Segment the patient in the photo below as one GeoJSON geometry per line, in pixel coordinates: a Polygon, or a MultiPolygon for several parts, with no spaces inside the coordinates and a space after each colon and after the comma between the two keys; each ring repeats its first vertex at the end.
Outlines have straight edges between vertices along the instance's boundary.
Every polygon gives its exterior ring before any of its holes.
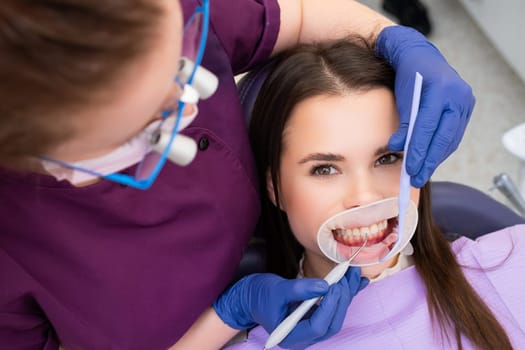
{"type": "MultiPolygon", "coordinates": [[[[367,47],[363,39],[351,38],[334,43],[302,46],[281,56],[264,84],[255,104],[250,129],[250,136],[256,159],[263,196],[261,226],[267,236],[269,270],[288,278],[325,276],[335,264],[321,253],[316,240],[317,230],[326,219],[339,212],[397,195],[403,154],[389,151],[386,146],[390,137],[397,129],[399,124],[393,93],[394,73],[388,64],[374,55],[373,48],[367,47]]],[[[314,345],[310,349],[525,349],[525,285],[521,280],[525,274],[525,231],[525,227],[517,226],[485,236],[474,241],[462,237],[451,244],[433,223],[430,212],[430,189],[428,184],[421,189],[411,189],[411,200],[418,205],[419,219],[415,235],[411,240],[413,255],[400,254],[381,264],[363,267],[362,274],[370,278],[372,282],[354,298],[350,306],[341,332],[332,338],[314,345]]],[[[232,346],[232,349],[262,349],[269,334],[259,326],[251,331],[246,342],[232,346]]]]}

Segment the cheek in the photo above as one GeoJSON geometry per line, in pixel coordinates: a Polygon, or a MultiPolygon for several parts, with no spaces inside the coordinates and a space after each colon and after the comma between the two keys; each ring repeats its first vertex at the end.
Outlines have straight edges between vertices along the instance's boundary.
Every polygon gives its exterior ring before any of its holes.
{"type": "Polygon", "coordinates": [[[398,196],[399,192],[400,182],[400,174],[401,166],[387,166],[383,167],[379,167],[375,168],[372,172],[374,181],[374,186],[377,191],[381,193],[382,197],[387,198],[391,197],[398,196]]]}
{"type": "Polygon", "coordinates": [[[410,198],[416,205],[417,208],[419,204],[419,202],[420,192],[421,190],[417,188],[411,187],[410,198]]]}
{"type": "Polygon", "coordinates": [[[289,179],[282,182],[280,187],[285,190],[280,190],[281,200],[281,207],[286,213],[290,227],[299,242],[307,249],[316,249],[317,245],[317,232],[320,226],[327,216],[327,207],[329,207],[326,196],[321,196],[316,187],[300,179],[295,181],[289,179]]]}
{"type": "MultiPolygon", "coordinates": [[[[399,195],[400,181],[400,167],[395,166],[388,169],[383,168],[376,172],[376,188],[382,192],[384,198],[392,197],[396,197],[399,195]]],[[[419,202],[420,189],[411,187],[410,195],[410,199],[418,206],[419,202]]]]}
{"type": "Polygon", "coordinates": [[[298,221],[300,220],[292,221],[294,220],[289,220],[290,227],[295,237],[301,246],[305,248],[305,250],[310,251],[320,251],[317,244],[317,231],[320,226],[316,221],[306,219],[298,221]]]}

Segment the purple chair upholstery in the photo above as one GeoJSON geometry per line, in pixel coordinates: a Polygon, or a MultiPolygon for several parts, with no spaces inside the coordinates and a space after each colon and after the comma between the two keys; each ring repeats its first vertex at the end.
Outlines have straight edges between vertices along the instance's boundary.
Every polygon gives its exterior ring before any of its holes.
{"type": "MultiPolygon", "coordinates": [[[[495,200],[486,194],[469,186],[451,182],[431,181],[431,190],[432,213],[436,222],[448,238],[452,240],[462,235],[472,238],[512,225],[525,223],[525,219],[506,206],[495,200]]],[[[272,62],[252,71],[241,79],[238,83],[238,89],[242,106],[246,117],[247,124],[249,124],[250,117],[256,97],[273,63],[272,62]]],[[[263,272],[265,264],[264,255],[264,237],[255,237],[246,250],[238,271],[237,279],[252,272],[263,272]]]]}
{"type": "Polygon", "coordinates": [[[513,225],[525,223],[525,218],[519,215],[508,207],[490,197],[486,194],[474,188],[459,183],[431,181],[431,194],[432,212],[435,220],[439,227],[447,234],[456,234],[466,236],[474,239],[479,236],[488,233],[513,225]]]}

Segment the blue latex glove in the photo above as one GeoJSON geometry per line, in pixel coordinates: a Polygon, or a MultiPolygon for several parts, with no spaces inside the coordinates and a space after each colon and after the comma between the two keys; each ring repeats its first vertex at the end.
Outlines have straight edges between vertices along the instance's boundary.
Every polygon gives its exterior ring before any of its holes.
{"type": "Polygon", "coordinates": [[[368,284],[368,279],[361,276],[360,268],[350,268],[346,274],[339,283],[329,286],[323,279],[308,278],[288,280],[273,274],[266,273],[249,275],[240,280],[217,299],[213,306],[217,314],[226,324],[235,329],[245,329],[259,324],[263,326],[267,332],[271,333],[286,316],[293,311],[293,306],[297,306],[296,302],[323,295],[324,296],[319,306],[310,317],[299,322],[293,331],[281,342],[280,347],[286,347],[302,348],[327,338],[338,332],[341,328],[348,307],[354,295],[368,284]]]}
{"type": "Polygon", "coordinates": [[[406,161],[407,167],[407,172],[411,177],[411,184],[416,187],[421,187],[427,182],[437,166],[456,150],[463,135],[475,104],[475,100],[470,87],[447,62],[438,49],[434,46],[421,34],[412,28],[401,26],[390,26],[381,31],[376,42],[376,52],[390,63],[396,72],[395,89],[395,96],[400,117],[400,128],[391,138],[387,147],[394,151],[402,151],[404,144],[409,122],[415,76],[415,72],[420,72],[423,77],[423,86],[418,117],[415,123],[406,161]]]}

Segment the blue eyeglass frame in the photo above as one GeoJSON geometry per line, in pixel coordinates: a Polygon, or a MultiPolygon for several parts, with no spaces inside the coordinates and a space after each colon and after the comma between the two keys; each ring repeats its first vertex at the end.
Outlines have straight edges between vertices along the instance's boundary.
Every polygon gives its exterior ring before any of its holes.
{"type": "MultiPolygon", "coordinates": [[[[58,164],[62,166],[77,170],[124,185],[143,190],[150,188],[165,164],[174,139],[178,132],[180,122],[184,109],[185,103],[179,100],[177,103],[177,112],[176,121],[168,144],[156,164],[149,177],[138,180],[132,176],[127,174],[115,173],[104,175],[91,170],[80,167],[58,160],[42,157],[41,158],[58,164]]],[[[201,35],[192,73],[190,75],[186,84],[192,85],[197,67],[200,66],[204,53],[208,34],[209,22],[209,0],[203,0],[202,5],[195,8],[194,12],[185,24],[185,29],[197,15],[202,14],[202,26],[201,35]]],[[[173,114],[173,108],[161,112],[162,118],[166,118],[173,114]]],[[[177,76],[173,79],[179,84],[177,76]]]]}

